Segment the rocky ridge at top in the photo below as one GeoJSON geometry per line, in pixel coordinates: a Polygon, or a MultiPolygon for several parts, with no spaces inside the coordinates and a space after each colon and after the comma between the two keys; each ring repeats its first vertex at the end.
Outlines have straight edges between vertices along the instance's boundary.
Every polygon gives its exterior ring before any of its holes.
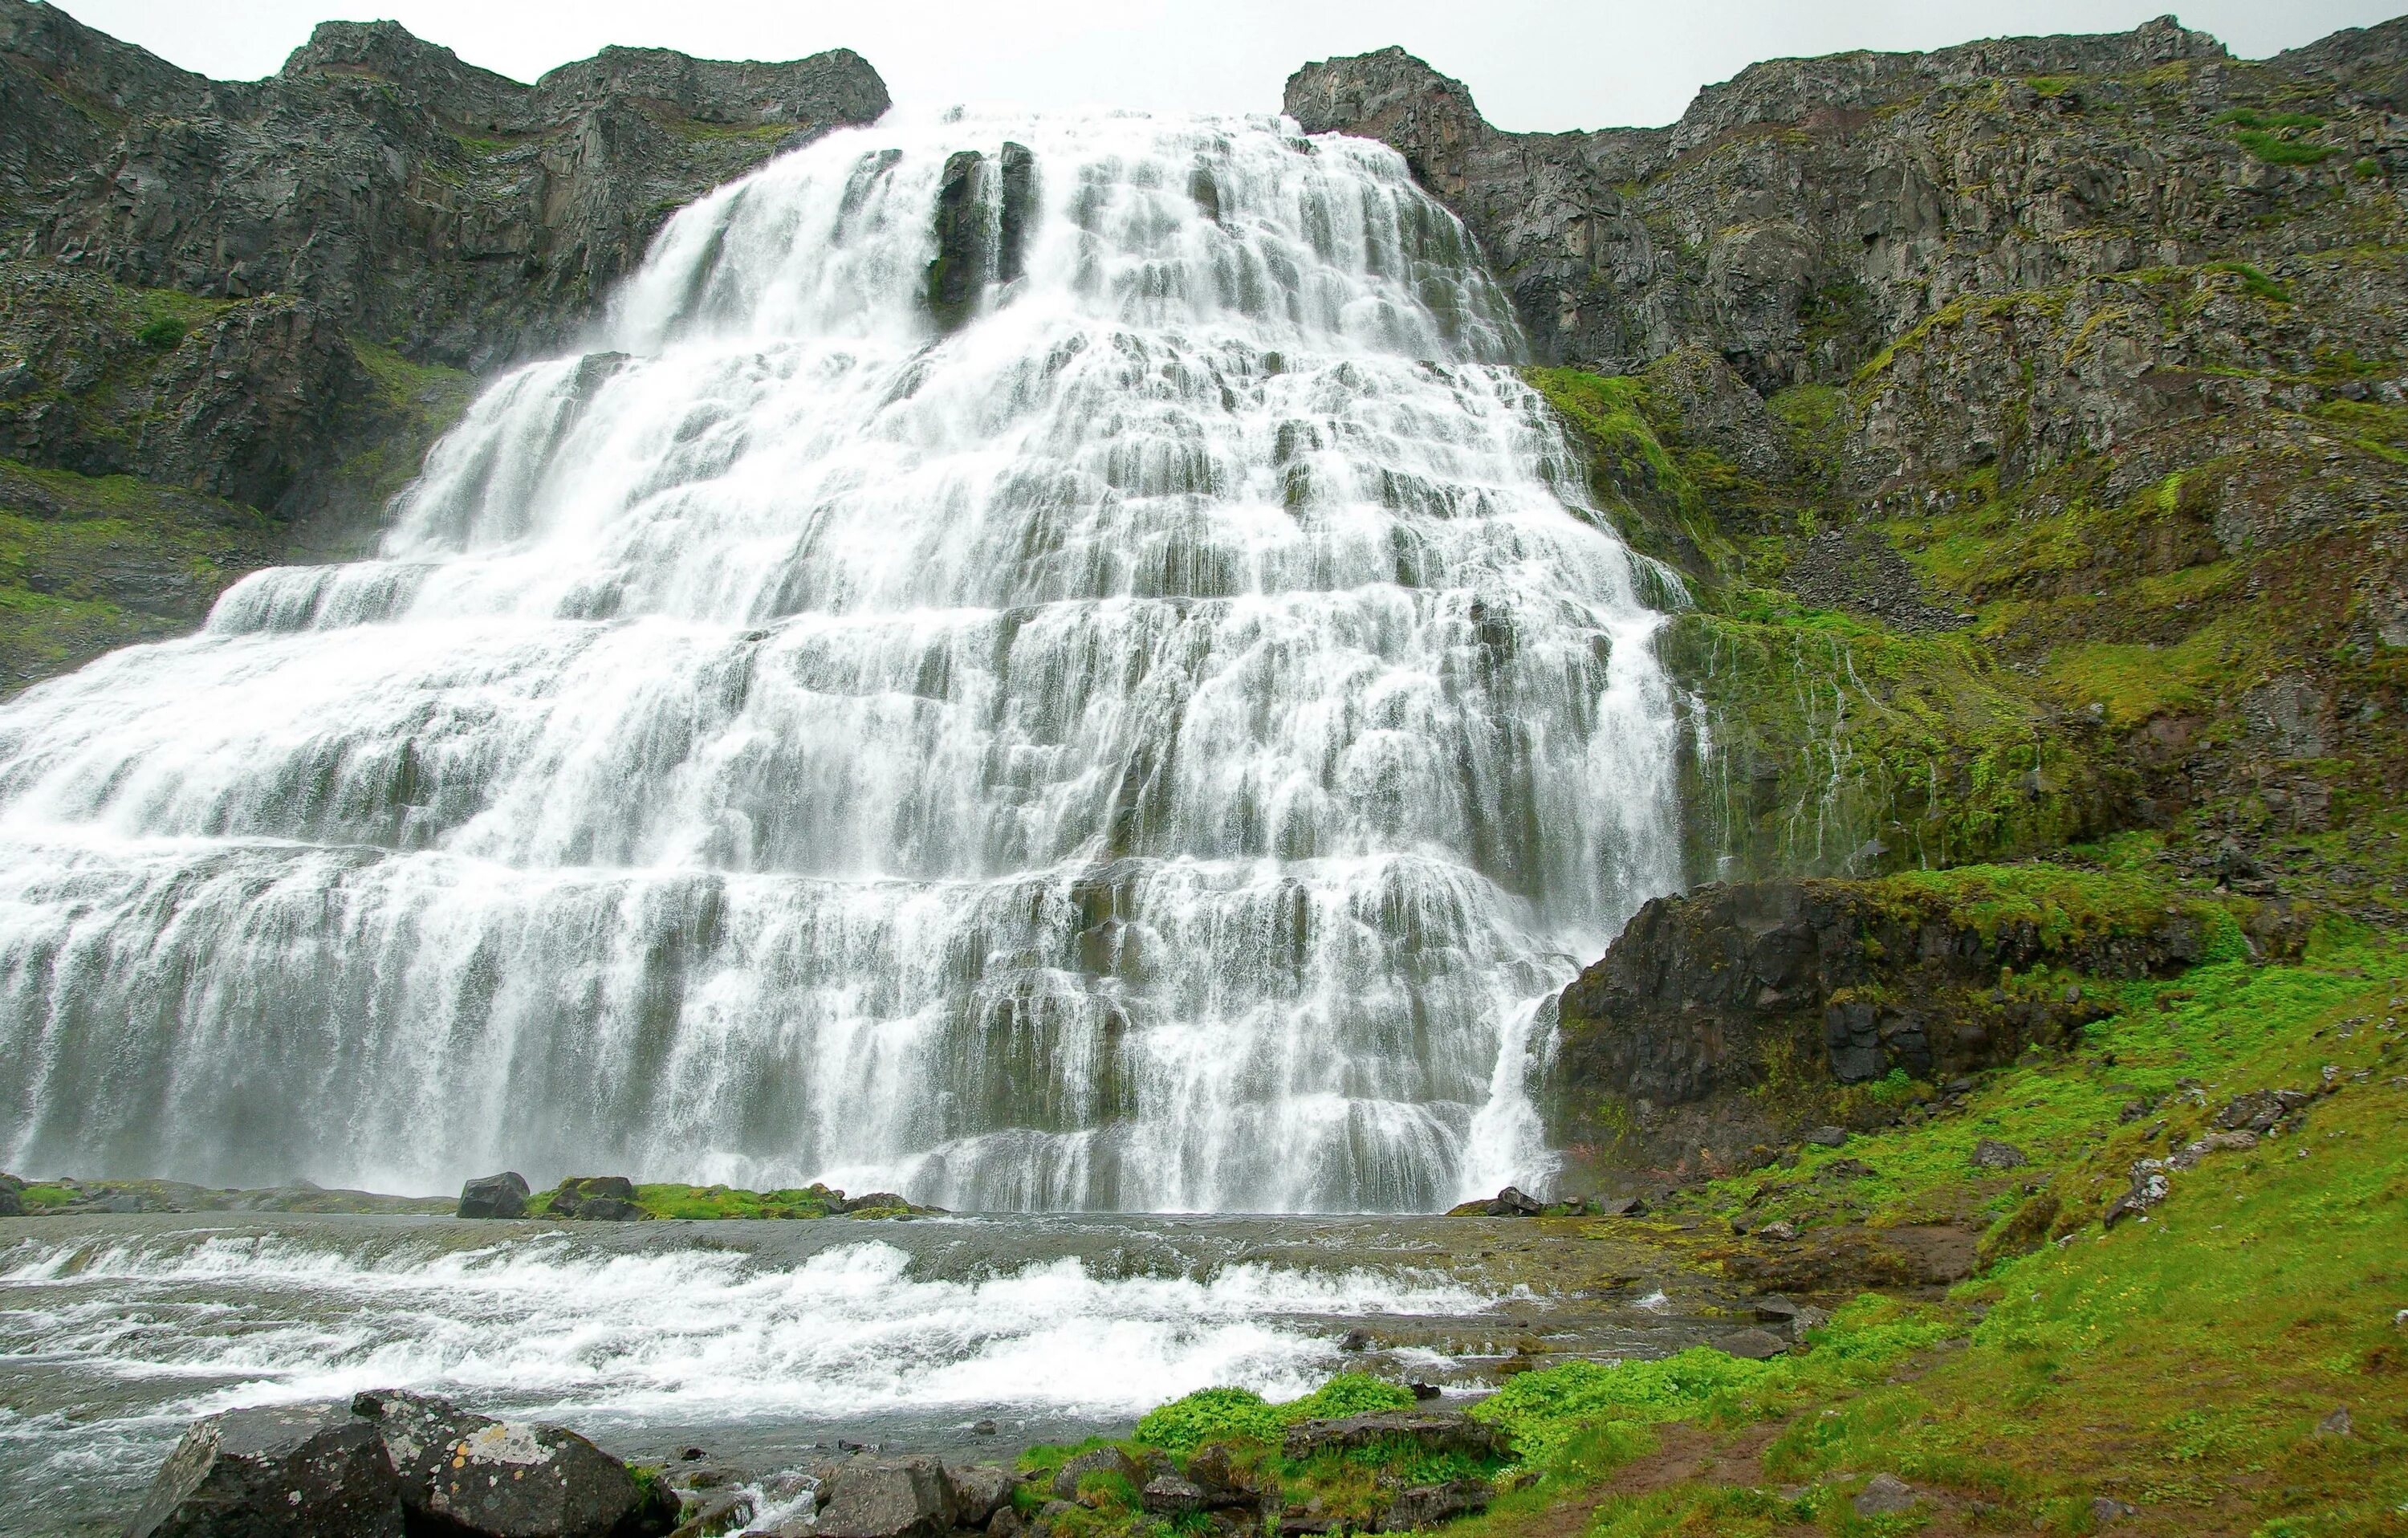
{"type": "Polygon", "coordinates": [[[256,82],[215,82],[179,70],[28,0],[0,0],[0,115],[21,154],[0,164],[0,241],[122,282],[236,300],[276,292],[311,300],[334,321],[425,361],[480,369],[562,334],[635,264],[666,215],[706,190],[835,126],[874,121],[890,104],[882,80],[860,55],[841,50],[782,65],[697,61],[667,50],[612,48],[524,85],[471,65],[391,22],[323,22],[276,75],[256,82]]]}
{"type": "MultiPolygon", "coordinates": [[[[1759,388],[1846,377],[1891,338],[1971,292],[2041,287],[2126,268],[2297,247],[2295,227],[2253,239],[2243,225],[2300,180],[2325,180],[2361,157],[2408,168],[2408,123],[2398,118],[2408,21],[2344,34],[2258,65],[2231,59],[2217,40],[2162,17],[2124,35],[1995,39],[1915,55],[1859,52],[1758,64],[1700,93],[1678,122],[1663,128],[1525,134],[1491,128],[1466,88],[1399,49],[1308,65],[1287,81],[1284,107],[1308,131],[1360,134],[1388,141],[1468,223],[1508,283],[1541,356],[1618,374],[1693,344],[1720,353],[1759,388]],[[2231,110],[2243,93],[2292,84],[2337,88],[2351,100],[2350,151],[2328,165],[2272,163],[2252,152],[2231,110]]],[[[2338,226],[2314,238],[2344,244],[2338,226]]]]}

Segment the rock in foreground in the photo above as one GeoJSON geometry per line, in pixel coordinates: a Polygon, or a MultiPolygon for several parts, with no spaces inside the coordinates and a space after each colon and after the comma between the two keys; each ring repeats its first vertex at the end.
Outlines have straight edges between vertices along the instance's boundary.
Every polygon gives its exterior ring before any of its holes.
{"type": "Polygon", "coordinates": [[[401,1538],[405,1529],[399,1484],[375,1423],[356,1416],[340,1401],[230,1411],[191,1426],[154,1480],[147,1500],[126,1530],[131,1538],[401,1538]]]}
{"type": "Polygon", "coordinates": [[[229,1412],[194,1423],[164,1466],[128,1531],[129,1538],[397,1538],[408,1532],[437,1531],[458,1538],[651,1538],[676,1526],[676,1503],[656,1487],[639,1483],[624,1464],[565,1428],[484,1417],[427,1396],[386,1389],[340,1400],[229,1412]]]}

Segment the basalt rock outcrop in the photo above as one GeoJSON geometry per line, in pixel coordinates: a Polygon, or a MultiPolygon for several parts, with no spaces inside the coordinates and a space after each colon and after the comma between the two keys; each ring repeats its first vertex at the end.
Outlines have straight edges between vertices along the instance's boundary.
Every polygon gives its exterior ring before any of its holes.
{"type": "Polygon", "coordinates": [[[560,342],[584,323],[676,208],[789,147],[884,112],[888,94],[873,68],[845,50],[787,64],[720,64],[657,50],[611,49],[525,85],[472,66],[392,23],[326,22],[268,79],[228,83],[191,74],[30,0],[0,0],[0,510],[24,553],[0,567],[0,693],[72,666],[110,646],[188,629],[228,582],[264,564],[355,556],[373,541],[384,505],[467,403],[475,375],[560,342]],[[74,476],[28,489],[24,469],[74,476]]]}
{"type": "Polygon", "coordinates": [[[217,82],[183,72],[80,25],[56,8],[12,0],[0,9],[1,110],[49,137],[0,183],[8,224],[24,249],[127,284],[230,299],[285,293],[316,306],[335,327],[388,342],[417,360],[480,369],[563,335],[636,261],[666,214],[706,190],[829,129],[876,119],[889,105],[885,87],[866,61],[845,50],[777,65],[704,62],[665,50],[613,48],[525,85],[469,65],[391,22],[324,22],[275,77],[257,82],[217,82]]]}
{"type": "Polygon", "coordinates": [[[1672,1168],[1706,1150],[1709,1164],[1745,1161],[1747,1150],[1782,1144],[1833,1112],[1886,1118],[1889,1107],[1839,1092],[1899,1075],[1905,1081],[1944,1082],[2009,1061],[2029,1047],[2058,1048],[2115,1006],[2097,980],[2168,976],[2239,946],[2268,954],[2297,949],[2301,925],[2281,905],[2249,905],[2242,913],[2154,890],[2071,881],[2051,890],[2038,878],[1971,872],[1955,877],[1785,881],[1715,885],[1647,903],[1605,954],[1555,999],[1554,1133],[1583,1162],[1672,1168]]]}

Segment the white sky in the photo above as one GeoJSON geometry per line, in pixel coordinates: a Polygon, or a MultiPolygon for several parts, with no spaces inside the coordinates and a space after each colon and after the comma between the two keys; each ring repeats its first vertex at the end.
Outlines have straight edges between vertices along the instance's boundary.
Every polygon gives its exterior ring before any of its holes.
{"type": "MultiPolygon", "coordinates": [[[[476,64],[523,80],[609,44],[665,46],[705,57],[784,59],[847,45],[869,58],[900,103],[1010,102],[1043,108],[1092,104],[1222,112],[1276,111],[1284,78],[1302,62],[1399,44],[1467,83],[1490,122],[1519,130],[1656,124],[1676,119],[1699,85],[1727,79],[1754,60],[1856,49],[1930,49],[1983,36],[2126,29],[2159,12],[2167,0],[64,0],[76,18],[205,75],[239,79],[272,73],[319,20],[390,18],[476,64]]],[[[2216,0],[2186,6],[2181,16],[2244,57],[2259,57],[2399,13],[2401,0],[2216,0]]]]}

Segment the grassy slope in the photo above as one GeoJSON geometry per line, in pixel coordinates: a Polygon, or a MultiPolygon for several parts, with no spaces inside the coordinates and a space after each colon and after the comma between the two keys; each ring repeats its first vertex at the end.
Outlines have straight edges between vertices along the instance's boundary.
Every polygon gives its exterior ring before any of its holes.
{"type": "MultiPolygon", "coordinates": [[[[1961,1114],[1811,1152],[1802,1164],[1695,1187],[1656,1216],[1595,1232],[1647,1231],[1706,1265],[1738,1253],[1725,1220],[1743,1208],[1818,1225],[1975,1218],[2004,1237],[2020,1210],[2057,1200],[2057,1222],[1944,1296],[1856,1299],[1809,1335],[1810,1349],[1760,1364],[1698,1349],[1661,1362],[1570,1365],[1521,1375],[1475,1412],[1512,1431],[1521,1461],[1498,1472],[1498,1505],[1458,1530],[1478,1538],[1799,1533],[2091,1532],[2100,1500],[2129,1505],[2116,1531],[2316,1538],[2408,1532],[2408,1324],[2394,1324],[2408,1298],[2408,944],[2344,921],[2325,925],[2297,963],[2215,960],[2170,982],[2104,983],[2120,1005],[2067,1055],[2035,1055],[1985,1079],[1961,1114]],[[2329,1085],[2297,1130],[2173,1172],[2172,1195],[2145,1219],[2102,1229],[2099,1215],[2141,1157],[2161,1157],[2200,1134],[2214,1111],[2243,1090],[2329,1085]],[[1861,1517],[1852,1500],[1878,1473],[1901,1476],[1924,1495],[1913,1513],[1861,1517]],[[1974,1140],[2013,1143],[2032,1163],[2003,1175],[1972,1167],[1974,1140]],[[1871,1167],[1836,1200],[1814,1174],[1842,1157],[1871,1167]],[[2349,1433],[2319,1435],[2319,1423],[2346,1406],[2349,1433]]],[[[1205,1439],[1248,1436],[1250,1419],[1301,1415],[1203,1396],[1148,1417],[1127,1446],[1183,1457],[1205,1439]]],[[[1287,1467],[1258,1442],[1253,1463],[1281,1478],[1292,1504],[1317,1496],[1335,1513],[1383,1473],[1410,1481],[1426,1473],[1359,1458],[1350,1469],[1287,1467]]],[[[1097,1490],[1072,1527],[1106,1533],[1169,1526],[1137,1515],[1122,1491],[1097,1490]]],[[[1037,1449],[1029,1467],[1057,1466],[1066,1450],[1037,1449]]]]}

